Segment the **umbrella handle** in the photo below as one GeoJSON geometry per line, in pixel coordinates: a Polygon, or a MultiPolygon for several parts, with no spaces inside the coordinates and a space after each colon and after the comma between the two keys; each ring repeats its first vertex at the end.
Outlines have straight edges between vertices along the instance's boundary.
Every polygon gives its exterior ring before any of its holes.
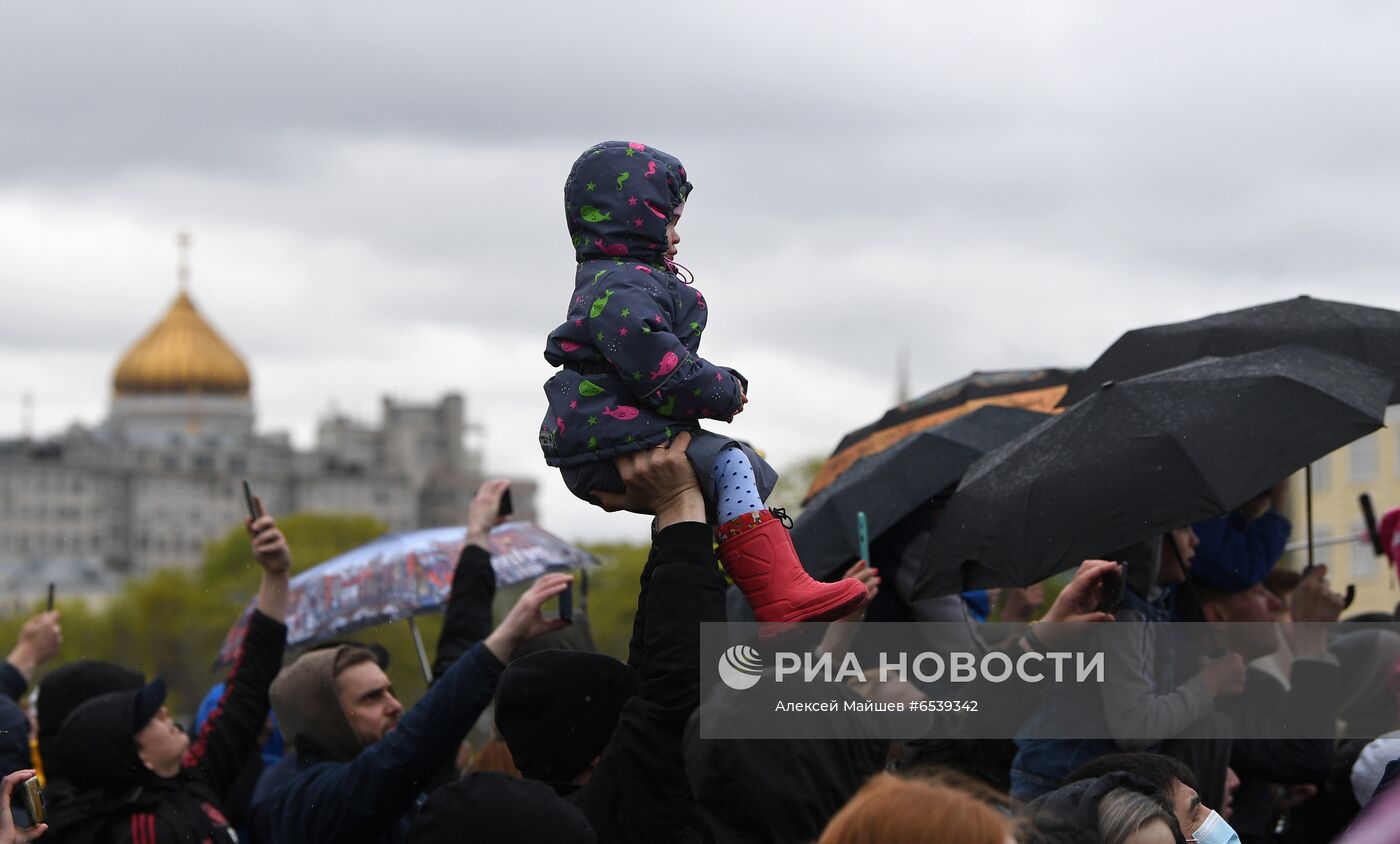
{"type": "Polygon", "coordinates": [[[407,619],[408,625],[425,680],[430,686],[432,682],[432,672],[420,631],[414,616],[409,615],[407,619]]]}

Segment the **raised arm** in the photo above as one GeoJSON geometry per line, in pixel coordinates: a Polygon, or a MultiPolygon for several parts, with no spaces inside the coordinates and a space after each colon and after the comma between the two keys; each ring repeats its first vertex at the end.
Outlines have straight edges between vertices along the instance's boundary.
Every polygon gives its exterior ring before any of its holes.
{"type": "Polygon", "coordinates": [[[432,670],[436,682],[471,646],[487,637],[491,630],[491,611],[496,588],[496,581],[487,544],[491,529],[503,520],[498,514],[501,500],[509,485],[507,480],[489,480],[480,487],[468,510],[466,541],[455,570],[432,670]]]}
{"type": "Polygon", "coordinates": [[[289,546],[272,517],[264,514],[256,520],[245,520],[245,528],[249,534],[254,558],[262,571],[257,603],[222,695],[186,754],[182,766],[200,776],[222,797],[230,789],[256,746],[270,707],[268,690],[281,665],[286,639],[286,618],[291,557],[289,546]]]}
{"type": "Polygon", "coordinates": [[[60,613],[55,609],[34,616],[26,620],[21,628],[18,640],[4,663],[0,665],[0,694],[17,701],[22,697],[33,676],[34,671],[59,653],[62,646],[62,631],[60,623],[60,613]]]}
{"type": "Polygon", "coordinates": [[[257,807],[253,824],[272,841],[371,841],[388,832],[411,805],[434,775],[450,760],[464,736],[490,702],[505,662],[519,644],[567,622],[544,619],[539,608],[544,602],[562,592],[572,580],[568,574],[547,574],[536,580],[492,633],[483,641],[468,649],[383,738],[366,748],[347,763],[322,766],[318,775],[299,778],[257,807]],[[304,807],[317,807],[318,811],[306,811],[304,807]]]}
{"type": "Polygon", "coordinates": [[[616,729],[589,781],[574,799],[597,829],[618,829],[628,841],[674,840],[693,814],[693,803],[685,778],[682,745],[686,724],[699,702],[699,659],[701,623],[725,621],[724,580],[714,559],[712,531],[705,523],[704,502],[685,452],[689,435],[683,432],[667,447],[648,449],[615,461],[629,492],[644,496],[657,517],[649,581],[639,601],[634,667],[641,676],[640,690],[623,706],[616,729]]]}

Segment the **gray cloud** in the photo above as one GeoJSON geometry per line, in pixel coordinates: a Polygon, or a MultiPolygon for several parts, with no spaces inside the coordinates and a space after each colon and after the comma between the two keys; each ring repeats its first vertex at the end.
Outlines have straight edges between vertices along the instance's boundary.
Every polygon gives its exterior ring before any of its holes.
{"type": "MultiPolygon", "coordinates": [[[[1400,218],[1400,120],[1386,98],[1400,80],[1390,43],[1400,12],[1387,4],[1212,3],[718,3],[607,8],[557,4],[500,6],[243,3],[226,9],[155,1],[121,6],[13,4],[0,14],[0,286],[24,307],[0,308],[0,406],[24,390],[47,392],[44,407],[93,420],[102,414],[104,373],[173,296],[171,233],[183,225],[195,230],[195,296],[218,327],[253,363],[263,421],[306,434],[331,399],[371,415],[382,390],[425,399],[441,389],[466,390],[489,416],[488,458],[517,471],[539,466],[532,449],[543,335],[561,318],[573,272],[559,207],[562,178],[579,150],[602,137],[634,137],[683,157],[698,187],[683,227],[682,256],[715,309],[704,351],[754,378],[754,401],[738,428],[772,445],[778,462],[829,449],[842,432],[875,418],[891,396],[894,347],[908,343],[919,389],[982,368],[1084,363],[1126,329],[1303,293],[1391,306],[1398,255],[1390,221],[1400,218]]],[[[555,497],[546,502],[579,530],[596,530],[591,514],[555,497]]]]}

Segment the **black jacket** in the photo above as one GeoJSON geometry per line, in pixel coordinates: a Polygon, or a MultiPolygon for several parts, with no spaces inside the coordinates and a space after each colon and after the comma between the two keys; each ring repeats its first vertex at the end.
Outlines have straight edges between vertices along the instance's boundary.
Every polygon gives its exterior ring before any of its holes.
{"type": "Polygon", "coordinates": [[[682,746],[686,726],[699,701],[700,623],[725,621],[725,582],[715,562],[711,529],[701,522],[684,522],[667,527],[657,534],[643,571],[628,664],[642,677],[639,692],[623,706],[615,731],[588,783],[567,797],[581,809],[602,842],[679,842],[696,835],[700,826],[686,779],[682,746]]]}
{"type": "Polygon", "coordinates": [[[1270,784],[1326,783],[1331,771],[1335,730],[1344,686],[1341,668],[1325,661],[1298,658],[1292,664],[1289,691],[1272,675],[1254,668],[1248,669],[1245,690],[1239,697],[1222,699],[1218,707],[1233,719],[1234,732],[1229,763],[1243,781],[1234,796],[1234,813],[1230,824],[1244,840],[1268,840],[1276,822],[1270,784]]]}
{"type": "Polygon", "coordinates": [[[433,682],[437,681],[471,647],[487,638],[492,630],[492,607],[496,589],[496,579],[489,552],[477,545],[468,544],[463,547],[455,570],[432,668],[433,682]]]}
{"type": "Polygon", "coordinates": [[[225,696],[185,755],[179,775],[164,779],[118,755],[101,750],[114,742],[131,741],[132,725],[118,713],[113,719],[68,719],[60,737],[60,753],[69,742],[92,749],[75,769],[78,791],[60,796],[50,808],[50,829],[44,840],[56,842],[113,842],[117,844],[173,844],[177,842],[234,842],[220,805],[256,746],[269,709],[268,688],[280,666],[286,638],[285,625],[255,611],[229,677],[225,696]]]}

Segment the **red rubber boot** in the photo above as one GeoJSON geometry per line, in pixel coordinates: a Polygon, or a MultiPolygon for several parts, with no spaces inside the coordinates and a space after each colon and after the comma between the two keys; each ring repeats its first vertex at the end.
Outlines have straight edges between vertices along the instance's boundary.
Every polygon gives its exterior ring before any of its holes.
{"type": "Polygon", "coordinates": [[[824,583],[813,580],[802,566],[787,530],[781,520],[770,510],[760,510],[732,519],[719,527],[719,557],[726,571],[748,600],[759,623],[778,623],[829,621],[846,616],[861,606],[867,599],[867,588],[856,578],[848,578],[836,583],[824,583]]]}

